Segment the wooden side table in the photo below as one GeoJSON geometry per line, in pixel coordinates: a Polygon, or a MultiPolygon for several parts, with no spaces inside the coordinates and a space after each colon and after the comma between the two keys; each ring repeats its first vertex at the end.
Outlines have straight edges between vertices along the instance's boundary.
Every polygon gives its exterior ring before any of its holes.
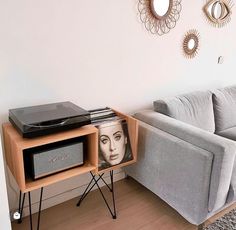
{"type": "MultiPolygon", "coordinates": [[[[91,182],[88,184],[92,185],[92,180],[94,183],[93,187],[96,185],[100,191],[113,217],[116,218],[113,181],[113,170],[136,162],[137,158],[137,148],[138,126],[137,120],[131,117],[115,111],[119,116],[127,121],[130,140],[133,156],[133,160],[116,165],[99,171],[98,166],[98,129],[92,125],[88,125],[78,128],[66,131],[30,139],[23,138],[10,123],[3,123],[3,131],[5,152],[6,162],[20,189],[19,204],[20,222],[21,222],[23,207],[26,193],[28,193],[30,218],[30,227],[33,229],[32,223],[31,200],[30,192],[37,189],[41,188],[39,207],[37,229],[39,229],[40,221],[41,206],[44,187],[63,180],[86,173],[90,173],[92,177],[91,182]],[[87,147],[84,165],[72,168],[35,180],[31,179],[27,173],[26,169],[24,167],[24,158],[25,160],[24,150],[52,143],[54,143],[83,136],[87,139],[87,147]],[[106,171],[110,171],[111,183],[111,187],[105,183],[113,194],[113,198],[114,214],[110,209],[103,194],[97,182],[101,179],[105,182],[102,178],[102,176],[106,171]],[[94,178],[97,175],[99,179],[94,178]]],[[[88,188],[81,197],[81,198],[77,205],[79,206],[82,201],[91,189],[88,188]]]]}

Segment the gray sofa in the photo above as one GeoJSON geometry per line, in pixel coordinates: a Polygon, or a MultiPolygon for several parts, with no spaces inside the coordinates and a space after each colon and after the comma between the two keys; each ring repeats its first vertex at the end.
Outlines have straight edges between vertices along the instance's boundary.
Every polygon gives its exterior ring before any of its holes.
{"type": "Polygon", "coordinates": [[[236,86],[216,90],[213,92],[208,91],[204,92],[196,92],[154,102],[154,110],[148,110],[139,112],[134,115],[139,121],[139,136],[138,159],[137,163],[130,166],[125,169],[127,174],[142,184],[161,198],[180,213],[183,217],[193,224],[200,225],[207,219],[234,202],[236,198],[236,165],[235,161],[236,149],[236,86]]]}

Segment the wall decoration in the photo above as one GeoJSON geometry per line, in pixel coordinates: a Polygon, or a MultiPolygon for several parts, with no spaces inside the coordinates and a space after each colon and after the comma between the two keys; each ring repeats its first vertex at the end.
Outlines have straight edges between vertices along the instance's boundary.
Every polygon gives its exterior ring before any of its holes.
{"type": "Polygon", "coordinates": [[[217,27],[221,27],[228,23],[230,21],[232,12],[233,2],[230,0],[208,0],[203,9],[206,15],[208,20],[213,26],[217,27]]]}
{"type": "Polygon", "coordinates": [[[183,42],[183,48],[184,54],[187,58],[191,58],[195,57],[198,52],[199,48],[199,39],[200,37],[198,32],[196,31],[198,30],[190,30],[185,34],[183,42]]]}
{"type": "Polygon", "coordinates": [[[161,35],[168,33],[170,30],[174,28],[180,16],[181,8],[182,10],[181,4],[181,0],[139,0],[138,7],[139,12],[141,21],[144,23],[146,29],[152,33],[152,34],[156,34],[161,35]]]}

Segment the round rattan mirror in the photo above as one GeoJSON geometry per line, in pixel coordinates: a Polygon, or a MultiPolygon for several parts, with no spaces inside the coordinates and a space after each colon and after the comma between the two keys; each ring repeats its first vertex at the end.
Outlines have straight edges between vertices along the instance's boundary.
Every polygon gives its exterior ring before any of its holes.
{"type": "Polygon", "coordinates": [[[195,57],[198,52],[199,46],[199,33],[195,30],[191,30],[186,33],[184,38],[183,41],[183,48],[184,54],[187,58],[191,58],[195,57]]]}
{"type": "Polygon", "coordinates": [[[171,4],[174,2],[171,0],[151,0],[150,3],[151,10],[153,14],[154,14],[156,18],[161,19],[167,15],[169,10],[171,9],[171,4]]]}
{"type": "Polygon", "coordinates": [[[181,8],[181,0],[139,0],[138,9],[140,13],[140,18],[141,20],[144,24],[146,29],[152,33],[152,34],[156,34],[161,35],[168,33],[170,30],[174,28],[180,16],[181,8]]]}

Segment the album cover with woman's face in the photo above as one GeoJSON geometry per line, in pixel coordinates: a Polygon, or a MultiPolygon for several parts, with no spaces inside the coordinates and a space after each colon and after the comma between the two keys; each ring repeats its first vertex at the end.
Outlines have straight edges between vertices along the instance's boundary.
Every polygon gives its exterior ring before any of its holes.
{"type": "Polygon", "coordinates": [[[128,129],[127,122],[124,120],[118,119],[120,120],[116,120],[103,123],[97,126],[97,127],[99,131],[99,137],[98,141],[99,147],[99,163],[98,161],[99,170],[105,169],[128,161],[132,160],[133,158],[131,150],[130,141],[128,133],[128,129]]]}

